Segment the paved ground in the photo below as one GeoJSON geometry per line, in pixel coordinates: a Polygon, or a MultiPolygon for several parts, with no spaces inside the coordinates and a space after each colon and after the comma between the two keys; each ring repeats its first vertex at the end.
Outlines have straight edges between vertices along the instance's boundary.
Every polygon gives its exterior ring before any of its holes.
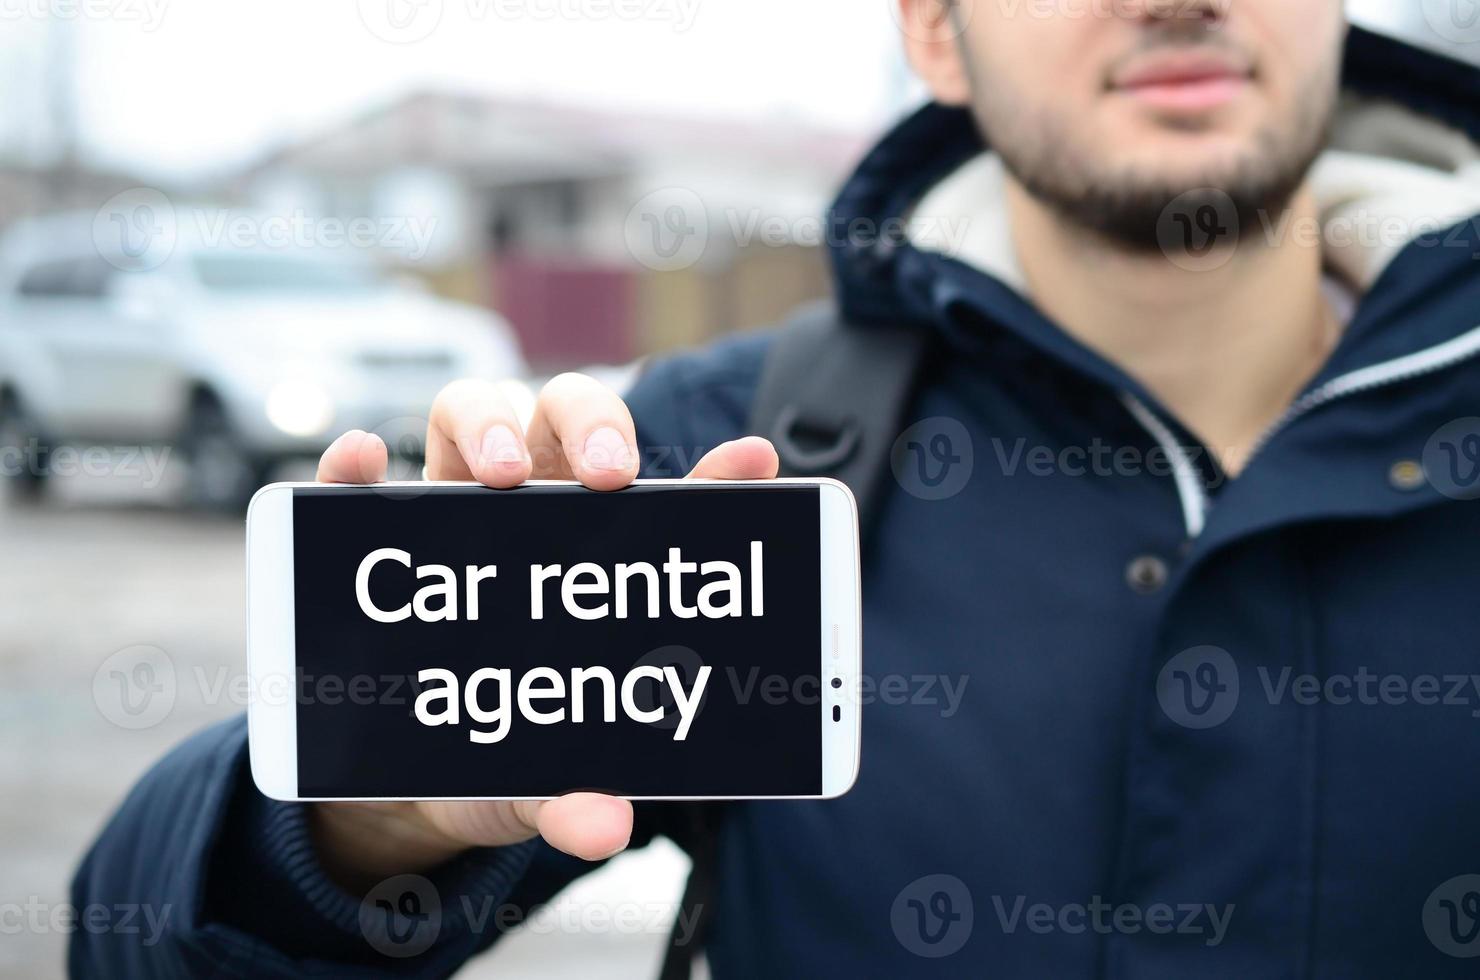
{"type": "MultiPolygon", "coordinates": [[[[229,692],[244,668],[243,545],[240,521],[183,514],[174,509],[170,483],[151,491],[121,480],[63,483],[42,506],[0,499],[0,829],[0,977],[48,978],[63,975],[66,933],[27,926],[24,909],[38,902],[48,908],[66,901],[69,877],[85,847],[136,778],[169,747],[204,725],[242,710],[229,692]],[[135,731],[116,725],[117,701],[108,697],[109,672],[102,668],[101,693],[95,697],[94,681],[110,654],[138,645],[157,647],[169,659],[178,687],[171,711],[155,726],[135,731]]],[[[626,857],[568,890],[536,925],[465,970],[463,976],[481,976],[622,977],[655,975],[659,954],[687,862],[674,848],[626,857]]]]}

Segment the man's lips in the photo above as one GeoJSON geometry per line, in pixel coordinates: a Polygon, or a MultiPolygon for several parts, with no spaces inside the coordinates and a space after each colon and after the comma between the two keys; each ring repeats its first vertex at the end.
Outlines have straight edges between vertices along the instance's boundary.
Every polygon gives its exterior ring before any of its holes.
{"type": "Polygon", "coordinates": [[[1232,52],[1209,50],[1161,51],[1134,57],[1114,71],[1108,84],[1111,91],[1128,96],[1154,109],[1177,114],[1194,114],[1210,111],[1231,102],[1250,84],[1253,74],[1251,63],[1232,52]]]}

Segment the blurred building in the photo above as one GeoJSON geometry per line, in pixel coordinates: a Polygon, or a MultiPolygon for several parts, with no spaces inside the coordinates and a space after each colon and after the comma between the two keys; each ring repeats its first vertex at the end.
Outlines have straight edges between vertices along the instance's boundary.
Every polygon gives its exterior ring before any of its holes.
{"type": "Polygon", "coordinates": [[[550,104],[441,93],[418,93],[369,112],[303,141],[285,146],[236,177],[223,192],[272,213],[436,222],[422,254],[401,257],[446,294],[495,306],[515,324],[530,360],[547,368],[596,361],[615,362],[773,320],[798,303],[826,293],[827,278],[818,217],[866,142],[862,134],[827,132],[803,125],[664,117],[550,104]],[[702,203],[705,215],[682,215],[707,228],[701,253],[672,264],[645,253],[639,203],[657,193],[702,203]]]}
{"type": "Polygon", "coordinates": [[[40,164],[0,159],[0,231],[16,220],[61,210],[94,209],[113,195],[140,185],[141,181],[127,174],[95,169],[78,163],[60,163],[40,164]]]}

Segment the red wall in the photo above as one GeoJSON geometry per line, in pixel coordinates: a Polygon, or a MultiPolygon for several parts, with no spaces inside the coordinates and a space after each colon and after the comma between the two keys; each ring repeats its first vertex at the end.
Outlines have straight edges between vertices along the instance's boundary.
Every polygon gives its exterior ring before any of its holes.
{"type": "Polygon", "coordinates": [[[527,360],[536,367],[568,367],[591,363],[621,364],[636,356],[635,309],[635,282],[631,270],[587,263],[503,254],[492,260],[493,305],[511,322],[520,337],[527,360]]]}

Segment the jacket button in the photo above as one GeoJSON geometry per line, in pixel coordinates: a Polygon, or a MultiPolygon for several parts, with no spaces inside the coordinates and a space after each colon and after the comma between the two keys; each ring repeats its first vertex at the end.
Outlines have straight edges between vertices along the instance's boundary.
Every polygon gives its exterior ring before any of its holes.
{"type": "Polygon", "coordinates": [[[1150,595],[1160,590],[1167,582],[1169,574],[1166,562],[1156,556],[1146,555],[1133,559],[1126,568],[1126,580],[1131,589],[1142,595],[1150,595]]]}
{"type": "Polygon", "coordinates": [[[1412,460],[1402,460],[1393,464],[1389,472],[1389,482],[1395,489],[1409,492],[1421,489],[1427,482],[1423,467],[1419,462],[1412,460]]]}

